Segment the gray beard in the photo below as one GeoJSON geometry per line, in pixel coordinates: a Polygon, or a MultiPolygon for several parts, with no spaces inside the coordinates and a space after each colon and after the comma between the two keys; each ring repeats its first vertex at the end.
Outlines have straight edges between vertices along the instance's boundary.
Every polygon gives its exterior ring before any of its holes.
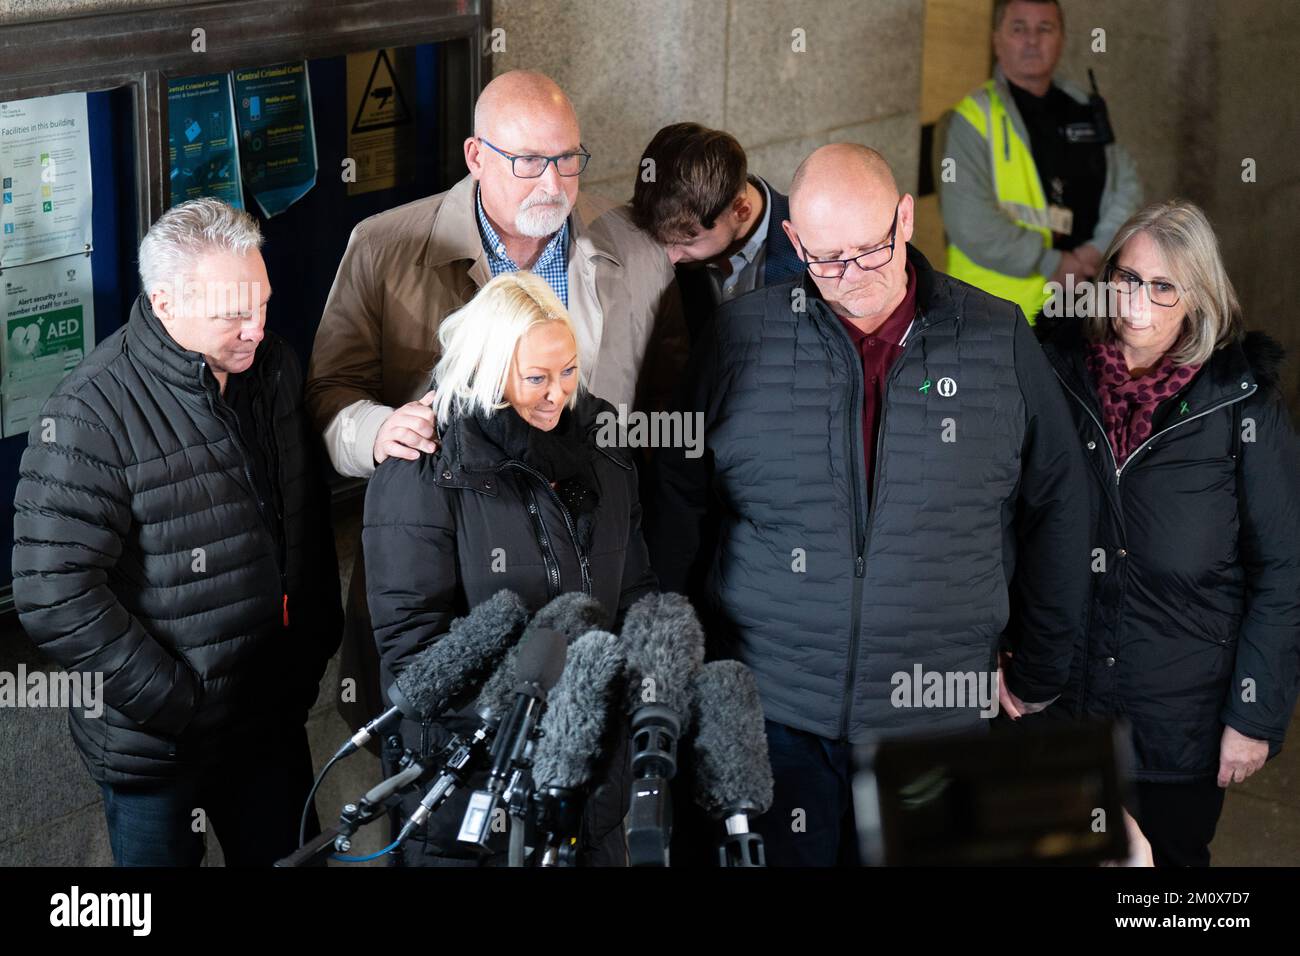
{"type": "Polygon", "coordinates": [[[558,205],[539,203],[527,209],[520,209],[516,216],[515,227],[518,234],[531,238],[545,238],[557,232],[563,225],[571,209],[566,201],[558,205]]]}

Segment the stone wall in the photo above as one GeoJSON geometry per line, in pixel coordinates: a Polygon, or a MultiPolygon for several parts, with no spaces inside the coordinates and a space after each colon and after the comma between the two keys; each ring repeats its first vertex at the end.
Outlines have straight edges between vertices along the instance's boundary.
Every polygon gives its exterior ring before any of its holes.
{"type": "Polygon", "coordinates": [[[915,189],[919,141],[920,76],[923,9],[922,0],[657,0],[494,0],[493,26],[504,30],[505,51],[493,55],[493,73],[516,68],[538,69],[554,77],[576,103],[585,142],[594,154],[583,187],[621,200],[630,197],[642,149],[658,129],[672,122],[693,121],[732,132],[747,150],[751,169],[785,190],[799,162],[817,146],[836,141],[858,141],[879,149],[891,160],[904,190],[915,189]]]}

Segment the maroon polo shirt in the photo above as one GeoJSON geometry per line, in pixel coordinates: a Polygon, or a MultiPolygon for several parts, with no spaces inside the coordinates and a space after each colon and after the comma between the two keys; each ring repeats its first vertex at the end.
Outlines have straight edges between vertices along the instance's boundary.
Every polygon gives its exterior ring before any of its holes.
{"type": "Polygon", "coordinates": [[[904,348],[900,343],[916,314],[917,286],[915,269],[909,261],[907,267],[907,288],[904,298],[898,306],[873,334],[864,333],[847,318],[835,314],[850,336],[862,359],[864,379],[863,414],[864,457],[868,497],[874,485],[874,455],[884,402],[887,375],[904,348]]]}

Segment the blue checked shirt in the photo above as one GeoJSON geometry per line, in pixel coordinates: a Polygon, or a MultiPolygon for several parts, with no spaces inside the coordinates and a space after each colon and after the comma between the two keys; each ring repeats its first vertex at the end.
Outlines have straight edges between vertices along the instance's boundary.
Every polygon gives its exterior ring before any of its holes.
{"type": "MultiPolygon", "coordinates": [[[[531,269],[533,273],[545,280],[567,309],[568,305],[567,252],[569,225],[567,217],[563,226],[554,234],[531,269]]],[[[482,241],[492,277],[505,273],[519,271],[519,266],[509,258],[502,240],[493,228],[485,214],[479,193],[476,186],[476,203],[478,222],[482,241]]]]}

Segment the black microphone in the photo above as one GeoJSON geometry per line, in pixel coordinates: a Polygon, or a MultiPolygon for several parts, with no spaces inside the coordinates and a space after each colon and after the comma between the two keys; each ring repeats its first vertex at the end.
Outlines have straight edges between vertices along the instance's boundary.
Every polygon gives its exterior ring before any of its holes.
{"type": "Polygon", "coordinates": [[[546,835],[542,865],[557,865],[578,834],[588,789],[601,751],[609,716],[619,692],[625,661],[617,636],[604,631],[592,630],[570,645],[564,670],[551,696],[540,725],[541,735],[533,761],[532,776],[535,782],[534,807],[539,829],[546,835]]]}
{"type": "Polygon", "coordinates": [[[696,733],[694,738],[696,803],[716,820],[724,821],[726,832],[718,845],[719,865],[725,867],[765,867],[765,855],[761,835],[749,831],[749,819],[767,812],[773,801],[773,784],[762,705],[753,673],[740,661],[724,660],[705,664],[694,677],[696,733]]]}
{"type": "Polygon", "coordinates": [[[677,740],[690,724],[691,679],[703,662],[705,634],[688,599],[676,593],[657,593],[645,596],[628,609],[622,633],[627,663],[627,684],[625,704],[631,723],[633,789],[627,835],[631,866],[668,866],[668,845],[671,834],[671,806],[668,783],[676,773],[677,740]]]}
{"type": "Polygon", "coordinates": [[[397,842],[402,843],[438,809],[448,800],[456,789],[463,786],[484,761],[506,714],[510,712],[515,698],[515,688],[520,682],[519,660],[521,649],[539,628],[560,632],[569,642],[590,630],[604,626],[608,621],[607,613],[596,599],[581,592],[567,592],[551,600],[534,615],[522,638],[505,652],[498,667],[482,686],[474,707],[483,722],[468,738],[454,737],[445,750],[452,755],[444,762],[439,776],[402,829],[397,842]]]}
{"type": "Polygon", "coordinates": [[[447,633],[414,657],[389,688],[388,695],[394,706],[359,730],[335,753],[334,760],[348,756],[367,743],[373,736],[402,715],[417,721],[436,715],[447,708],[454,698],[482,679],[485,671],[496,665],[503,655],[517,643],[528,619],[528,610],[521,598],[510,590],[503,589],[469,611],[466,616],[453,621],[447,633]]]}
{"type": "Polygon", "coordinates": [[[515,703],[504,717],[492,743],[491,762],[487,787],[471,794],[457,839],[487,849],[492,817],[499,800],[516,774],[527,770],[529,766],[528,751],[534,741],[538,724],[546,705],[548,693],[558,680],[564,668],[567,643],[564,633],[551,629],[529,627],[530,634],[521,645],[517,663],[518,684],[515,689],[515,703]]]}

